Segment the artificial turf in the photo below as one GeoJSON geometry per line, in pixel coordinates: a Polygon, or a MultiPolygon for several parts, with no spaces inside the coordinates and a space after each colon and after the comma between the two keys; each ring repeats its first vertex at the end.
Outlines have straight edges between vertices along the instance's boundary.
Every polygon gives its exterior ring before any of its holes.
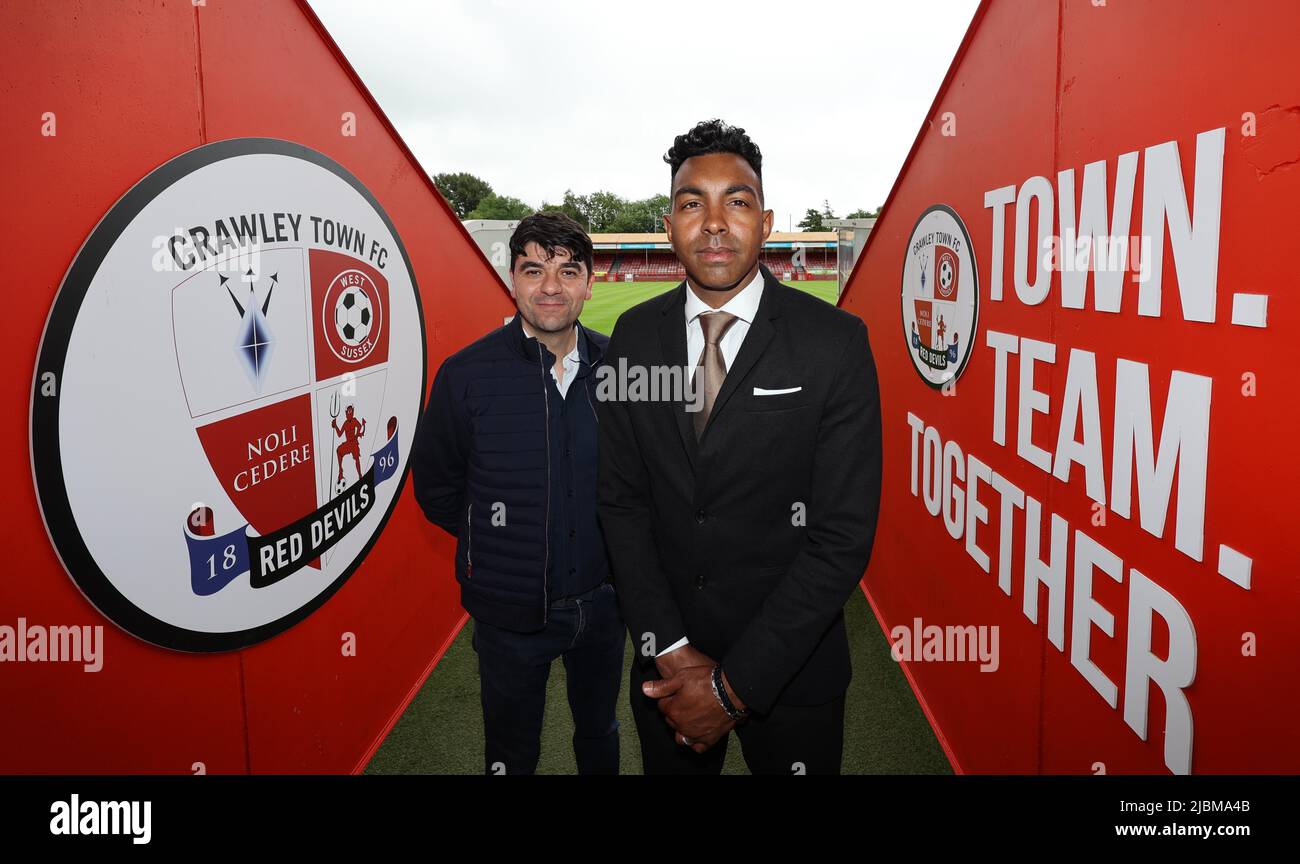
{"type": "MultiPolygon", "coordinates": [[[[891,657],[888,640],[878,625],[861,591],[856,591],[844,608],[854,672],[846,697],[843,771],[847,774],[951,774],[951,769],[899,666],[891,657]]],[[[466,624],[369,763],[365,774],[477,774],[483,771],[483,726],[476,655],[471,645],[472,623],[466,624]]],[[[577,772],[571,742],[573,727],[565,692],[565,669],[558,659],[551,668],[543,726],[538,774],[572,774],[577,772]]],[[[628,701],[628,672],[632,658],[632,642],[628,641],[618,708],[622,774],[641,774],[639,745],[628,701]]],[[[723,774],[748,774],[739,745],[733,740],[728,747],[723,774]]]]}

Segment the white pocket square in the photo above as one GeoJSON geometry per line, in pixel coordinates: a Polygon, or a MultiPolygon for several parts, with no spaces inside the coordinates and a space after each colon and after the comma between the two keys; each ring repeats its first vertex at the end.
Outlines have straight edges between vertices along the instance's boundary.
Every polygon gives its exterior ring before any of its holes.
{"type": "Polygon", "coordinates": [[[753,391],[753,395],[758,396],[764,396],[788,394],[798,392],[802,390],[801,386],[781,389],[767,389],[758,387],[754,387],[753,391]]]}

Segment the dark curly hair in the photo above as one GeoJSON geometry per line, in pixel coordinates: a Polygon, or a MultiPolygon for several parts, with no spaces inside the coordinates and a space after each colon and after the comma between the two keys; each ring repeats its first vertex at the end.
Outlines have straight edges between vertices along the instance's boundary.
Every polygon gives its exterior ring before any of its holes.
{"type": "Polygon", "coordinates": [[[760,149],[745,133],[743,128],[733,127],[718,119],[699,122],[686,133],[675,137],[673,145],[662,158],[672,167],[670,177],[674,178],[683,163],[688,159],[695,156],[716,153],[731,153],[741,156],[751,167],[759,179],[761,197],[762,157],[760,149]]]}
{"type": "Polygon", "coordinates": [[[545,211],[530,215],[520,221],[510,239],[509,246],[511,253],[511,272],[517,260],[525,255],[525,248],[528,243],[535,242],[543,249],[548,257],[553,257],[557,249],[567,249],[572,261],[580,261],[585,265],[588,276],[593,272],[593,244],[589,237],[578,223],[563,213],[556,211],[545,211]]]}

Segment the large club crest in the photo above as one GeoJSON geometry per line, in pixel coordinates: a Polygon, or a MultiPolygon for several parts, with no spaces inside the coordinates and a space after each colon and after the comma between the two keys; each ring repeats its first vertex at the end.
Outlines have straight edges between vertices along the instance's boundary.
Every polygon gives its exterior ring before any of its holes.
{"type": "Polygon", "coordinates": [[[955,380],[964,369],[970,357],[978,324],[978,282],[973,250],[966,228],[954,210],[944,205],[934,205],[926,210],[918,220],[909,239],[902,275],[902,319],[905,343],[914,367],[927,384],[938,389],[955,380]]]}
{"type": "Polygon", "coordinates": [[[159,645],[189,650],[225,650],[267,639],[311,613],[355,571],[382,529],[397,498],[425,386],[425,342],[418,290],[400,239],[375,197],[342,166],[306,147],[273,139],[234,139],[187,152],[149,174],[115,205],[83,246],[55,300],[41,347],[32,404],[33,469],[50,536],[72,578],[91,601],[124,629],[159,645]],[[59,383],[53,395],[42,394],[40,383],[51,378],[59,383]]]}

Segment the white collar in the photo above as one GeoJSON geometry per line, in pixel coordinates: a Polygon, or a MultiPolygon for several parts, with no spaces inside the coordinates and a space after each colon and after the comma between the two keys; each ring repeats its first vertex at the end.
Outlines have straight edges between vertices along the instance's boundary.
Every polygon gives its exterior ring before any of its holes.
{"type": "Polygon", "coordinates": [[[738,293],[719,309],[714,310],[698,297],[688,283],[686,287],[685,316],[688,324],[702,313],[716,311],[729,313],[749,324],[753,324],[765,285],[761,266],[751,281],[738,293]]]}

